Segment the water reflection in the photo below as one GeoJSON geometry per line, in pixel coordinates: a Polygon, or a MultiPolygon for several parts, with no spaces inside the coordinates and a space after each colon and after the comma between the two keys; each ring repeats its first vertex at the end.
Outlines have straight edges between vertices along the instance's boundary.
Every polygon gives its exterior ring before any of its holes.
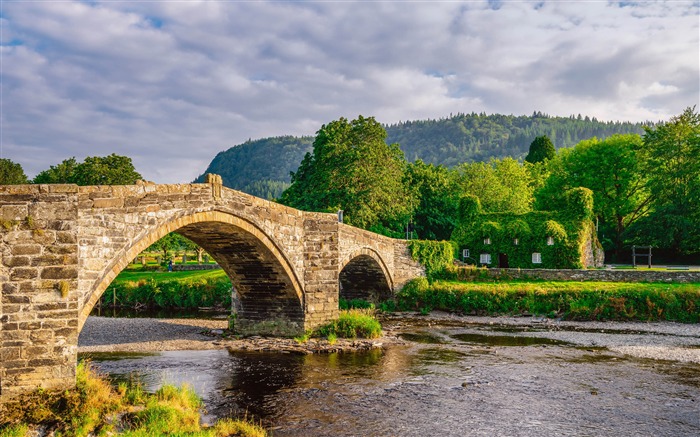
{"type": "Polygon", "coordinates": [[[469,333],[463,333],[450,336],[457,340],[468,343],[495,346],[521,346],[544,345],[567,345],[568,343],[563,341],[540,337],[515,336],[497,335],[489,335],[469,333]]]}

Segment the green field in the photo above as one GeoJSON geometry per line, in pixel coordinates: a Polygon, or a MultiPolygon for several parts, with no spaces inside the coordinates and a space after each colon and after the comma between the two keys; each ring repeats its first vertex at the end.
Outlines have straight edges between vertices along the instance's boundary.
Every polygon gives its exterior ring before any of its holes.
{"type": "Polygon", "coordinates": [[[158,282],[171,281],[184,281],[207,280],[217,280],[224,279],[228,280],[228,277],[222,269],[212,270],[175,271],[171,272],[163,271],[149,271],[125,269],[115,279],[112,283],[123,283],[127,282],[152,281],[158,282]]]}

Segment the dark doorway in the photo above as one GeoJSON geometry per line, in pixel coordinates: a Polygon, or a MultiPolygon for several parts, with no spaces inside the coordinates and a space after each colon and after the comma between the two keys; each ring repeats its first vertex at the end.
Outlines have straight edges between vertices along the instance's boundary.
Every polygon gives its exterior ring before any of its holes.
{"type": "Polygon", "coordinates": [[[499,268],[509,268],[508,257],[508,255],[503,253],[502,253],[500,254],[499,255],[499,268]]]}

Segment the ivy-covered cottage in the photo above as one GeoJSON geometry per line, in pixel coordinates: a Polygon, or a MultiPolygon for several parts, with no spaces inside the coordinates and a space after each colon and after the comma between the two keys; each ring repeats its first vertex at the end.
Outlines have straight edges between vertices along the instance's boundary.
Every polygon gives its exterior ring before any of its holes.
{"type": "Polygon", "coordinates": [[[566,207],[559,211],[535,211],[524,214],[490,213],[483,212],[478,198],[469,195],[460,200],[460,221],[452,235],[452,241],[458,245],[460,257],[465,257],[466,262],[489,267],[512,268],[543,268],[574,269],[598,267],[602,266],[604,259],[604,252],[597,238],[592,212],[593,202],[592,192],[585,188],[578,188],[568,191],[566,198],[566,207]]]}

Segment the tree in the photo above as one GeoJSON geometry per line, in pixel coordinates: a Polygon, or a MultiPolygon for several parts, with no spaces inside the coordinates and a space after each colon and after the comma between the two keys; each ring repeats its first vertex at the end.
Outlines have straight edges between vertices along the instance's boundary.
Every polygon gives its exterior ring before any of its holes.
{"type": "Polygon", "coordinates": [[[526,162],[535,163],[541,162],[555,158],[556,151],[554,146],[548,136],[544,135],[535,138],[530,145],[529,151],[525,159],[526,162]]]}
{"type": "Polygon", "coordinates": [[[512,158],[506,158],[502,160],[493,159],[487,163],[479,162],[463,164],[457,167],[459,189],[462,195],[469,194],[476,196],[485,212],[507,212],[519,214],[528,212],[532,209],[533,199],[533,188],[530,178],[532,173],[526,166],[520,164],[512,158]]]}
{"type": "Polygon", "coordinates": [[[52,166],[47,170],[41,172],[34,178],[34,183],[74,183],[78,185],[128,185],[133,184],[142,179],[141,175],[135,171],[131,158],[114,154],[103,157],[86,157],[83,163],[78,163],[74,157],[65,160],[56,166],[52,166]]]}
{"type": "Polygon", "coordinates": [[[33,183],[38,184],[59,184],[74,183],[74,176],[75,170],[78,165],[76,158],[72,157],[63,161],[59,164],[55,166],[50,166],[50,168],[41,172],[34,178],[33,183]]]}
{"type": "Polygon", "coordinates": [[[296,172],[291,173],[291,186],[283,192],[279,202],[302,210],[333,212],[344,209],[346,222],[359,227],[384,232],[400,230],[410,214],[411,206],[416,201],[405,186],[404,176],[406,164],[403,154],[397,144],[386,145],[386,131],[373,117],[367,118],[360,116],[351,122],[344,118],[322,126],[315,137],[312,153],[307,153],[296,172]]]}
{"type": "Polygon", "coordinates": [[[672,117],[668,122],[645,128],[642,152],[644,170],[648,175],[647,186],[651,194],[653,211],[640,225],[637,234],[639,241],[671,249],[676,255],[700,252],[700,116],[694,107],[685,109],[679,116],[672,117]]]}
{"type": "Polygon", "coordinates": [[[75,169],[74,176],[74,183],[81,185],[128,185],[133,184],[142,179],[141,175],[135,171],[131,158],[114,154],[111,154],[105,157],[86,157],[83,163],[79,164],[75,169]]]}
{"type": "Polygon", "coordinates": [[[457,220],[458,189],[455,181],[456,173],[444,167],[431,164],[425,164],[421,159],[407,166],[407,177],[409,188],[417,194],[418,203],[413,215],[414,226],[419,238],[426,239],[449,240],[457,220]]]}
{"type": "Polygon", "coordinates": [[[650,194],[646,186],[646,179],[641,167],[640,149],[642,144],[642,138],[634,133],[626,135],[614,135],[604,140],[594,138],[582,141],[571,149],[561,149],[556,158],[550,161],[550,175],[545,184],[536,194],[538,207],[543,209],[558,210],[565,204],[564,193],[578,187],[584,187],[593,191],[593,210],[600,223],[599,237],[608,249],[614,249],[618,261],[626,241],[628,228],[647,214],[651,204],[650,194]]]}
{"type": "Polygon", "coordinates": [[[185,238],[179,234],[172,232],[167,234],[147,248],[147,251],[151,251],[162,252],[163,256],[163,261],[167,261],[170,257],[170,252],[175,252],[179,250],[185,246],[185,238]]]}
{"type": "Polygon", "coordinates": [[[12,161],[9,159],[0,159],[0,185],[9,185],[24,184],[28,183],[27,177],[21,165],[12,161]]]}

